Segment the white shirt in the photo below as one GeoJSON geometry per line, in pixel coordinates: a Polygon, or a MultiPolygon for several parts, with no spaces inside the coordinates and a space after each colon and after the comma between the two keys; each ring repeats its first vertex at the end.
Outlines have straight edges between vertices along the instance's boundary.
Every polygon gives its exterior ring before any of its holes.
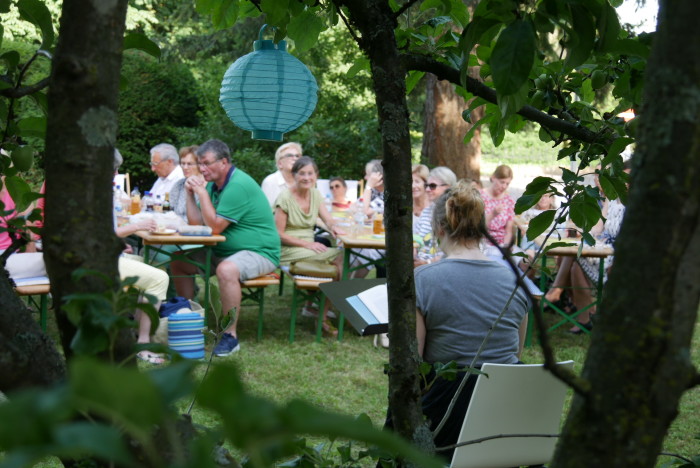
{"type": "Polygon", "coordinates": [[[261,185],[262,190],[267,198],[270,206],[274,208],[275,202],[278,196],[284,189],[288,188],[287,184],[280,170],[267,176],[263,181],[261,185]]]}
{"type": "Polygon", "coordinates": [[[182,169],[180,165],[177,165],[173,171],[165,178],[161,177],[156,181],[150,191],[154,199],[160,194],[161,202],[165,200],[165,193],[170,192],[174,184],[179,180],[184,178],[184,174],[182,169]]]}

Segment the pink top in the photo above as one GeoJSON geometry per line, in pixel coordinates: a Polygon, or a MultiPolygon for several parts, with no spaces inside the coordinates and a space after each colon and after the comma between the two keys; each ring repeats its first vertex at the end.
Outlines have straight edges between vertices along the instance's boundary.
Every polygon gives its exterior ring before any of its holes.
{"type": "Polygon", "coordinates": [[[487,227],[490,235],[501,245],[504,243],[506,234],[506,227],[509,221],[513,220],[515,216],[514,210],[515,200],[507,194],[502,198],[498,199],[492,198],[486,189],[481,189],[480,193],[485,204],[485,214],[487,218],[498,206],[499,210],[499,214],[493,218],[487,227]]]}
{"type": "Polygon", "coordinates": [[[15,204],[6,189],[0,192],[0,201],[2,201],[3,205],[2,211],[13,211],[9,216],[0,216],[0,227],[5,229],[0,234],[0,250],[6,250],[12,243],[12,239],[6,229],[8,225],[8,221],[16,216],[15,208],[15,204]]]}

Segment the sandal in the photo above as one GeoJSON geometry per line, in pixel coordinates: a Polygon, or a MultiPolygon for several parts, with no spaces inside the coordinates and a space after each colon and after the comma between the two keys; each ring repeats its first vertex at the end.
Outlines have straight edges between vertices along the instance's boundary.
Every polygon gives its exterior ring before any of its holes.
{"type": "Polygon", "coordinates": [[[153,365],[158,365],[163,364],[167,361],[162,357],[149,351],[142,351],[138,353],[137,352],[136,357],[140,360],[146,362],[153,365]]]}

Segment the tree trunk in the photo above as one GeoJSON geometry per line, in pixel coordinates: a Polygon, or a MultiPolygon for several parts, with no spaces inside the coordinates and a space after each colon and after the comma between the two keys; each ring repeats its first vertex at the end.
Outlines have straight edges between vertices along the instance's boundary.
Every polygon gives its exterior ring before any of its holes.
{"type": "Polygon", "coordinates": [[[12,289],[9,278],[3,267],[0,271],[0,327],[0,389],[3,393],[35,386],[48,387],[61,381],[65,378],[65,364],[54,343],[40,328],[28,309],[12,289]]]}
{"type": "MultiPolygon", "coordinates": [[[[454,85],[445,80],[439,81],[434,74],[426,74],[426,100],[424,108],[425,113],[422,153],[430,164],[436,166],[446,166],[453,170],[458,178],[470,178],[476,182],[480,180],[481,146],[481,129],[476,129],[472,138],[468,143],[464,144],[464,138],[472,125],[464,120],[462,116],[463,111],[467,109],[468,103],[455,92],[454,85]]],[[[471,113],[471,122],[476,122],[484,115],[483,107],[479,107],[471,113]]],[[[472,68],[469,75],[474,75],[472,68]]],[[[478,78],[478,74],[471,77],[478,78]]]]}
{"type": "MultiPolygon", "coordinates": [[[[65,355],[71,356],[70,344],[76,328],[69,320],[63,305],[65,296],[76,293],[104,291],[118,286],[117,259],[122,244],[114,234],[112,207],[113,150],[117,131],[117,101],[127,0],[96,2],[65,0],[63,4],[59,38],[54,57],[48,99],[49,113],[46,141],[46,219],[43,235],[47,270],[51,280],[56,314],[65,355]],[[87,269],[102,274],[105,278],[92,274],[76,281],[72,276],[77,269],[87,269]]],[[[116,357],[123,357],[122,351],[116,357]]]]}
{"type": "Polygon", "coordinates": [[[424,422],[419,397],[418,357],[416,344],[415,297],[412,251],[412,200],[410,187],[411,169],[408,107],[406,101],[405,70],[400,62],[393,32],[396,26],[394,16],[386,2],[370,0],[347,0],[342,3],[349,9],[351,22],[361,33],[360,47],[369,56],[382,136],[384,162],[385,206],[388,276],[390,355],[389,384],[389,406],[396,431],[401,435],[426,451],[434,451],[432,435],[424,422]]]}
{"type": "Polygon", "coordinates": [[[608,282],[583,374],[590,383],[589,397],[575,397],[552,467],[598,466],[624,468],[653,467],[670,424],[676,416],[679,399],[697,377],[692,365],[689,351],[700,299],[700,125],[700,32],[695,23],[700,14],[700,3],[695,0],[660,1],[659,24],[647,68],[645,92],[627,212],[616,246],[615,264],[608,282]]]}

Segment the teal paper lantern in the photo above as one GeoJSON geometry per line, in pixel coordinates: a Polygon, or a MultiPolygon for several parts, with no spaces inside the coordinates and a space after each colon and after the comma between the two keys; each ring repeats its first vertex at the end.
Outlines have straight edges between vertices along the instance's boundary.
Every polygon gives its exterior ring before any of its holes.
{"type": "Polygon", "coordinates": [[[282,141],[284,134],[294,130],[303,124],[310,116],[315,108],[317,101],[318,86],[314,77],[305,65],[286,51],[286,40],[276,44],[272,41],[262,39],[266,25],[261,28],[258,41],[254,41],[254,52],[241,57],[230,66],[224,75],[220,95],[220,102],[226,113],[236,126],[252,132],[252,139],[282,141]]]}

